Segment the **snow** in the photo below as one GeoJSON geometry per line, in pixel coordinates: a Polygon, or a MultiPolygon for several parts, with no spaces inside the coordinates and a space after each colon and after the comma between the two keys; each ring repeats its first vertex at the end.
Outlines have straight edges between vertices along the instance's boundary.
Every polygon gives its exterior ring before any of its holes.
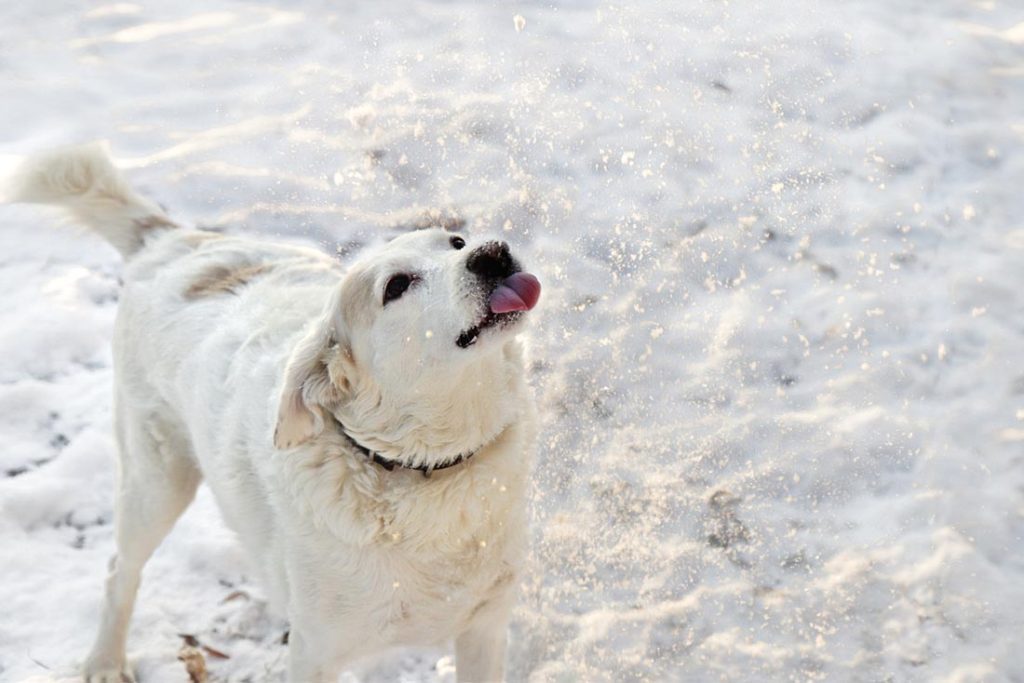
{"type": "MultiPolygon", "coordinates": [[[[57,2],[8,4],[0,30],[2,161],[58,144],[107,138],[134,183],[183,221],[321,244],[344,260],[410,226],[434,223],[503,236],[524,252],[545,288],[531,328],[532,376],[544,420],[533,493],[533,552],[512,629],[512,680],[840,680],[979,681],[1023,680],[1024,584],[1024,204],[1024,11],[1006,1],[739,3],[435,3],[288,3],[287,8],[228,0],[91,4],[57,2]]],[[[0,443],[0,680],[73,680],[93,636],[112,539],[111,335],[120,263],[114,250],[31,206],[0,206],[0,443]]],[[[206,660],[217,681],[281,680],[286,624],[271,614],[206,490],[202,492],[146,569],[128,647],[141,682],[184,680],[180,633],[231,656],[206,660]]],[[[350,669],[345,681],[453,681],[451,652],[412,649],[350,669]]]]}

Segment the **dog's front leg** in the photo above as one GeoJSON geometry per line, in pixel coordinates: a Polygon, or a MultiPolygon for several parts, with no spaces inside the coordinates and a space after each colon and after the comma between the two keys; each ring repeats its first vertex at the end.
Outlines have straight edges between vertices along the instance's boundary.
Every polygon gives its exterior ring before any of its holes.
{"type": "Polygon", "coordinates": [[[293,626],[289,634],[289,652],[288,678],[291,683],[336,683],[341,666],[335,660],[327,657],[328,649],[321,647],[315,647],[293,626]]]}
{"type": "Polygon", "coordinates": [[[503,613],[491,615],[487,620],[476,621],[464,632],[456,638],[455,647],[457,682],[462,683],[491,683],[504,680],[505,661],[507,640],[507,616],[503,613]]]}

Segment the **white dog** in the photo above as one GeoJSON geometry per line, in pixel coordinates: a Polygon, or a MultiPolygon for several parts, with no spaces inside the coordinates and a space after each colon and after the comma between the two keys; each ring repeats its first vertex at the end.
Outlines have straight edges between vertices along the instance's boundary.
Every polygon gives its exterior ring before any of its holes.
{"type": "Polygon", "coordinates": [[[525,503],[535,418],[516,332],[541,293],[537,279],[521,270],[506,244],[492,241],[474,245],[439,228],[406,234],[347,269],[314,250],[181,228],[123,182],[100,145],[61,150],[29,160],[15,181],[13,200],[61,205],[119,249],[127,261],[114,341],[116,431],[120,463],[116,510],[117,555],[112,559],[99,635],[84,667],[87,681],[109,683],[129,677],[125,654],[126,634],[143,565],[191,500],[202,477],[208,482],[227,522],[243,541],[273,603],[290,619],[289,676],[295,682],[334,681],[346,662],[391,646],[438,644],[454,639],[458,680],[489,681],[503,678],[507,623],[527,542],[525,503]]]}

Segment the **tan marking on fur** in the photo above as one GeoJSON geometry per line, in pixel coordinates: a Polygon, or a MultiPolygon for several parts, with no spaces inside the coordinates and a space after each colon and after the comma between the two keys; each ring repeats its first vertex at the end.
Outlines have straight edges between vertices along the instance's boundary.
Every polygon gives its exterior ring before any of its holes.
{"type": "Polygon", "coordinates": [[[223,235],[216,233],[196,230],[186,232],[180,237],[181,241],[190,246],[197,247],[209,241],[223,239],[223,235]]]}
{"type": "Polygon", "coordinates": [[[134,226],[141,231],[147,231],[157,229],[176,228],[178,225],[166,217],[154,214],[141,218],[132,220],[134,226]]]}
{"type": "Polygon", "coordinates": [[[219,294],[236,293],[236,289],[246,284],[254,278],[271,270],[271,266],[264,264],[247,264],[233,268],[224,266],[218,266],[206,272],[190,285],[184,294],[186,299],[194,300],[200,298],[219,294]]]}

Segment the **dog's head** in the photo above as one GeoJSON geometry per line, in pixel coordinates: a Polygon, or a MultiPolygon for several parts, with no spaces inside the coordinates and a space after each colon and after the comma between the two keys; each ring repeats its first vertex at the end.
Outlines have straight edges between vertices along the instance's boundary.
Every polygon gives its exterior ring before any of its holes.
{"type": "Polygon", "coordinates": [[[507,401],[502,394],[517,388],[521,378],[520,356],[514,338],[526,313],[536,305],[541,290],[537,278],[525,272],[505,242],[475,241],[438,229],[407,233],[352,266],[334,293],[321,319],[314,322],[292,353],[285,374],[274,441],[279,448],[293,447],[314,437],[324,428],[324,410],[342,418],[350,432],[370,447],[394,453],[400,450],[408,461],[428,457],[431,449],[450,450],[476,438],[483,439],[501,420],[509,421],[507,401]]]}

